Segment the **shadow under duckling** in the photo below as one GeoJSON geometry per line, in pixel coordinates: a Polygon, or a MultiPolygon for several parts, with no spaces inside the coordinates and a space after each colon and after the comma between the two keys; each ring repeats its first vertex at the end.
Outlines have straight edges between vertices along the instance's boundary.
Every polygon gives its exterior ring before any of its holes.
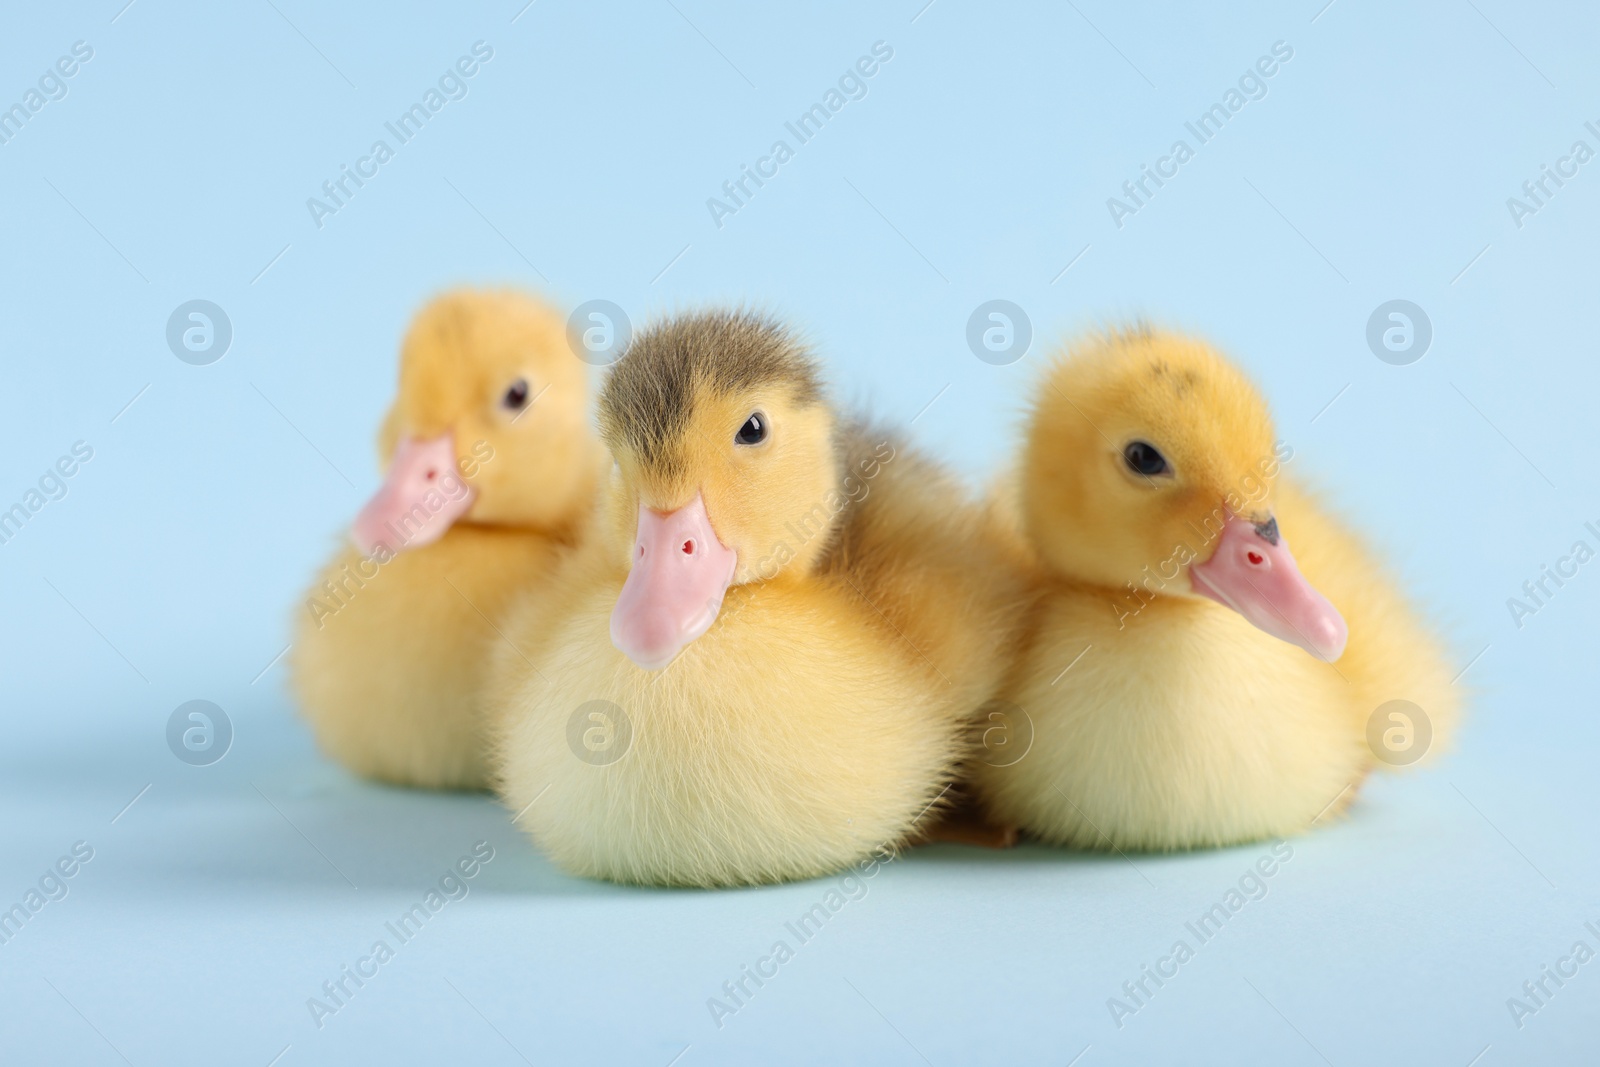
{"type": "Polygon", "coordinates": [[[500,638],[501,619],[517,595],[544,582],[578,538],[591,514],[604,454],[588,421],[588,370],[566,344],[564,321],[553,309],[518,292],[461,290],[444,294],[419,311],[402,346],[398,395],[379,432],[379,452],[387,468],[384,484],[356,518],[351,539],[318,576],[296,618],[290,683],[323,751],[359,775],[395,784],[444,789],[485,789],[489,786],[481,692],[488,648],[500,638]]]}
{"type": "Polygon", "coordinates": [[[1448,736],[1459,709],[1441,646],[1359,543],[1280,472],[1293,450],[1276,440],[1265,402],[1238,369],[1200,341],[1138,328],[1090,339],[1048,369],[1034,401],[1015,490],[1020,531],[1038,558],[1037,594],[1021,649],[1002,694],[1031,727],[1031,749],[1010,765],[973,764],[972,784],[991,818],[1047,841],[1089,848],[1161,850],[1224,845],[1296,833],[1349,804],[1375,762],[1367,725],[1379,706],[1400,699],[1420,707],[1436,749],[1448,736]]]}
{"type": "Polygon", "coordinates": [[[937,810],[963,749],[967,718],[997,685],[1024,586],[1013,571],[992,572],[982,564],[996,531],[950,476],[887,432],[841,421],[825,398],[814,359],[783,327],[751,313],[711,312],[672,319],[636,337],[601,389],[600,431],[616,463],[595,532],[535,612],[515,618],[507,633],[521,653],[495,653],[499,786],[518,823],[568,872],[625,882],[701,886],[756,884],[824,875],[906,839],[937,810]]]}

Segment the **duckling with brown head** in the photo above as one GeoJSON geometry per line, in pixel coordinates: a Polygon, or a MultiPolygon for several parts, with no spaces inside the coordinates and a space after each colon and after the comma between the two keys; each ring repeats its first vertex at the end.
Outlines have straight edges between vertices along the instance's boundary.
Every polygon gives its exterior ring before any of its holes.
{"type": "Polygon", "coordinates": [[[501,792],[520,823],[565,869],[627,882],[694,885],[749,884],[822,875],[901,842],[936,811],[962,749],[965,717],[993,691],[1021,588],[1011,571],[989,572],[1004,557],[993,527],[950,477],[887,433],[840,421],[827,401],[813,358],[783,327],[753,313],[711,312],[672,319],[638,336],[603,386],[599,425],[616,463],[594,537],[557,584],[559,608],[516,620],[509,634],[520,652],[497,656],[501,792]]]}
{"type": "Polygon", "coordinates": [[[1019,481],[1020,525],[1039,562],[1038,602],[1005,692],[1033,724],[1034,743],[1026,758],[1005,767],[976,766],[975,780],[992,816],[1047,840],[1093,848],[1164,849],[1228,844],[1299,831],[1348,805],[1375,759],[1366,739],[1367,720],[1382,703],[1405,699],[1426,710],[1437,746],[1453,724],[1457,702],[1440,646],[1369,555],[1282,472],[1293,450],[1277,441],[1262,397],[1235,367],[1199,340],[1136,328],[1088,339],[1046,370],[1028,423],[1019,481]]]}

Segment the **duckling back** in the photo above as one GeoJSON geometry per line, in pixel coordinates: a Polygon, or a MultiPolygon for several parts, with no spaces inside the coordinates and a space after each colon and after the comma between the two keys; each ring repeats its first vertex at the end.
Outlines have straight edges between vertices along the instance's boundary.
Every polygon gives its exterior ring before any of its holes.
{"type": "Polygon", "coordinates": [[[847,471],[841,485],[857,491],[822,566],[823,573],[859,595],[931,675],[942,700],[970,715],[994,694],[1019,634],[1022,611],[1028,595],[1021,544],[993,508],[975,502],[947,468],[905,442],[903,434],[859,419],[842,427],[840,450],[847,471]]]}

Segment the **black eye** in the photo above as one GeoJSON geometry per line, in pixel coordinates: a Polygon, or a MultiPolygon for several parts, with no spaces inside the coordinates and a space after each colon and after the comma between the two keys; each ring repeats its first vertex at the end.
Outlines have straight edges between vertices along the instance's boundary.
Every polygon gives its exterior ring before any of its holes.
{"type": "Polygon", "coordinates": [[[519,378],[508,387],[502,399],[503,406],[509,410],[518,411],[528,404],[529,386],[525,379],[519,378]]]}
{"type": "Polygon", "coordinates": [[[764,441],[767,435],[767,419],[762,413],[756,412],[751,415],[738,431],[735,438],[737,444],[744,445],[755,445],[764,441]]]}
{"type": "Polygon", "coordinates": [[[1166,459],[1153,445],[1143,441],[1134,441],[1126,446],[1123,453],[1124,460],[1129,469],[1136,473],[1149,477],[1169,473],[1170,468],[1166,459]]]}

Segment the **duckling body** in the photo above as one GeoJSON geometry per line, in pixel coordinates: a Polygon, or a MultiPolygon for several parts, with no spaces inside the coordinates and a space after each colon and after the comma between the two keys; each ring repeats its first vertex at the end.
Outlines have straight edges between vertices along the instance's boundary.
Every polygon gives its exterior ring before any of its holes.
{"type": "Polygon", "coordinates": [[[821,875],[900,842],[938,805],[963,748],[967,717],[996,685],[1020,584],[994,580],[973,562],[993,532],[948,476],[887,434],[859,426],[839,430],[815,389],[808,360],[778,327],[747,316],[713,314],[667,324],[635,342],[601,397],[602,426],[619,468],[606,495],[611,537],[596,537],[557,581],[549,608],[515,620],[510,636],[531,662],[497,651],[501,789],[518,820],[560,865],[576,873],[627,882],[694,885],[750,884],[821,875]],[[660,544],[677,552],[692,536],[653,539],[648,529],[700,509],[733,575],[725,587],[691,593],[718,601],[713,618],[656,647],[652,600],[632,597],[660,544]],[[708,349],[720,346],[767,368],[744,382],[718,382],[708,349]],[[746,449],[734,442],[735,430],[758,414],[771,425],[771,439],[746,449]],[[634,422],[654,411],[681,430],[656,440],[634,422]],[[653,400],[630,407],[630,388],[653,400]]]}
{"type": "Polygon", "coordinates": [[[1278,470],[1293,452],[1274,442],[1264,406],[1238,373],[1202,344],[1162,334],[1134,333],[1102,338],[1054,369],[1040,393],[1021,477],[1022,526],[1038,554],[1039,581],[1025,640],[1002,692],[1032,720],[1034,739],[1027,757],[1010,766],[976,765],[974,781],[993,819],[1014,824],[1045,840],[1087,848],[1168,849],[1223,845],[1294,833],[1348,805],[1375,761],[1367,722],[1380,705],[1399,698],[1423,708],[1437,746],[1454,720],[1456,701],[1440,647],[1362,546],[1278,470]],[[1231,551],[1242,553],[1235,608],[1196,589],[1231,551]],[[1125,469],[1124,452],[1137,441],[1173,459],[1150,478],[1125,469]],[[1276,591],[1269,572],[1293,571],[1296,582],[1276,591]],[[1271,593],[1252,620],[1248,597],[1264,589],[1271,593]]]}
{"type": "Polygon", "coordinates": [[[295,647],[294,673],[304,710],[315,726],[320,747],[346,767],[363,777],[426,788],[481,789],[487,784],[486,744],[480,707],[480,689],[490,647],[499,639],[494,626],[520,591],[535,588],[550,575],[568,546],[547,537],[522,531],[458,524],[432,545],[398,554],[381,565],[349,546],[341,551],[318,578],[311,591],[332,613],[306,613],[295,647]],[[326,593],[326,585],[341,591],[342,605],[326,593]]]}
{"type": "Polygon", "coordinates": [[[485,789],[488,785],[482,688],[490,646],[499,640],[504,614],[513,600],[545,583],[576,542],[589,515],[599,468],[599,447],[587,422],[584,366],[565,347],[561,320],[550,308],[515,293],[460,291],[439,298],[420,313],[403,346],[400,395],[385,421],[379,447],[390,468],[384,486],[357,519],[354,544],[342,547],[312,585],[297,616],[290,677],[301,708],[323,750],[358,775],[392,783],[430,788],[485,789]]]}

